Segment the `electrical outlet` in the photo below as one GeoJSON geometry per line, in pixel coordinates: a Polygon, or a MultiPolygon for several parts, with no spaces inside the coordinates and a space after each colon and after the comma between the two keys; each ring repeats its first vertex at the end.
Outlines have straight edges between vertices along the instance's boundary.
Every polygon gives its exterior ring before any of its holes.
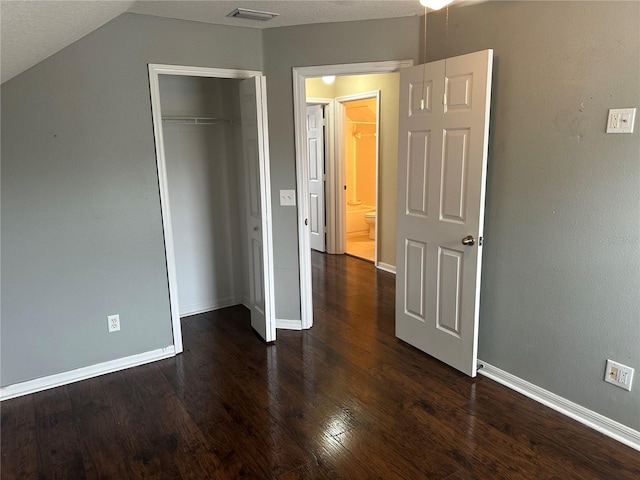
{"type": "Polygon", "coordinates": [[[609,109],[606,133],[633,133],[636,108],[627,108],[625,109],[609,109]]]}
{"type": "Polygon", "coordinates": [[[612,384],[629,391],[631,390],[632,382],[634,373],[634,369],[611,360],[607,359],[604,381],[612,384]]]}
{"type": "Polygon", "coordinates": [[[108,329],[109,333],[115,332],[120,330],[120,319],[118,314],[114,315],[112,315],[108,316],[108,329]]]}

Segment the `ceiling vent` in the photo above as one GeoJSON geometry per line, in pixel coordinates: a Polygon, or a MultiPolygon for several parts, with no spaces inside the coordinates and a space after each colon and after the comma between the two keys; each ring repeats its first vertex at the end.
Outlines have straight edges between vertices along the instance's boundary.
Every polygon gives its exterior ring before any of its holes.
{"type": "Polygon", "coordinates": [[[242,8],[237,8],[226,16],[229,17],[245,19],[263,21],[268,21],[278,16],[280,14],[259,11],[242,8]]]}

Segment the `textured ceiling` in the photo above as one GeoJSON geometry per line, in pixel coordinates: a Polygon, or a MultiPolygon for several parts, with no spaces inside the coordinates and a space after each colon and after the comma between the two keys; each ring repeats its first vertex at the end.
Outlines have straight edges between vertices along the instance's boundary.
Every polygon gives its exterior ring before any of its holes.
{"type": "Polygon", "coordinates": [[[334,22],[419,15],[423,13],[424,9],[417,0],[372,1],[364,0],[340,1],[292,0],[242,1],[204,1],[178,0],[176,1],[138,1],[129,11],[139,13],[211,23],[259,28],[267,28],[316,23],[334,22]],[[238,7],[280,14],[279,16],[267,22],[230,18],[225,16],[238,7]]]}
{"type": "Polygon", "coordinates": [[[392,1],[362,0],[340,1],[297,0],[235,1],[202,0],[198,1],[184,0],[141,0],[137,1],[115,0],[82,0],[74,1],[46,0],[0,0],[1,82],[8,80],[123,13],[128,12],[211,23],[258,28],[269,28],[283,26],[317,23],[347,21],[420,15],[425,11],[417,0],[396,0],[392,1]],[[268,22],[262,22],[230,18],[225,16],[237,7],[279,13],[278,17],[268,22]]]}
{"type": "Polygon", "coordinates": [[[1,83],[41,61],[61,49],[79,39],[127,10],[133,5],[134,1],[28,1],[2,0],[0,5],[1,83]]]}

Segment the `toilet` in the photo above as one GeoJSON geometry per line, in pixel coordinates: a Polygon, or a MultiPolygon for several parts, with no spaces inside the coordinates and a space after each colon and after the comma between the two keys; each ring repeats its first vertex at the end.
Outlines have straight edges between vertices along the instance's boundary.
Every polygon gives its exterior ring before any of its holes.
{"type": "Polygon", "coordinates": [[[369,239],[375,240],[375,235],[376,215],[376,211],[374,210],[365,214],[365,218],[364,219],[367,224],[369,227],[369,239]]]}

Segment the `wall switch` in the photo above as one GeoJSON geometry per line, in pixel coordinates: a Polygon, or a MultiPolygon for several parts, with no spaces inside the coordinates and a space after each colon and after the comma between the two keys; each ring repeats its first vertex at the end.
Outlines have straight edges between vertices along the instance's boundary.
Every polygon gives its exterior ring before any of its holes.
{"type": "Polygon", "coordinates": [[[280,205],[283,206],[294,206],[296,205],[295,194],[295,190],[280,190],[280,205]]]}
{"type": "Polygon", "coordinates": [[[117,315],[112,315],[108,316],[108,329],[109,333],[115,332],[120,330],[120,322],[119,315],[115,314],[117,315]]]}
{"type": "Polygon", "coordinates": [[[633,133],[636,108],[629,108],[625,109],[610,109],[608,117],[606,133],[633,133]]]}
{"type": "Polygon", "coordinates": [[[634,372],[633,368],[621,364],[608,359],[607,361],[604,382],[610,383],[626,390],[630,391],[631,389],[634,372]]]}

